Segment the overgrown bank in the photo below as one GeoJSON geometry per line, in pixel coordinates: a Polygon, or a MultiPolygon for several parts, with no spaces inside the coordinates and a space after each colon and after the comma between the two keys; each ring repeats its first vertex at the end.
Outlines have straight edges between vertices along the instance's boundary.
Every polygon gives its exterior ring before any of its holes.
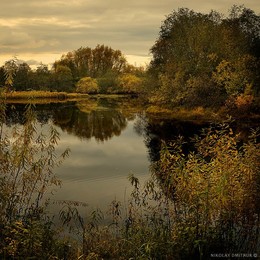
{"type": "Polygon", "coordinates": [[[234,253],[239,252],[251,252],[259,255],[259,188],[260,152],[257,132],[253,131],[251,137],[242,144],[239,135],[235,135],[227,123],[203,130],[201,137],[193,137],[191,148],[187,150],[183,139],[169,140],[161,146],[159,158],[152,166],[152,176],[143,187],[134,175],[129,176],[129,181],[133,186],[131,196],[124,201],[112,201],[107,212],[92,211],[86,216],[80,214],[83,203],[79,202],[63,201],[59,216],[62,226],[58,226],[47,209],[44,194],[60,183],[55,176],[55,167],[61,163],[60,159],[67,155],[67,151],[60,157],[56,152],[59,136],[54,128],[42,134],[35,131],[35,118],[33,112],[29,107],[26,111],[24,125],[9,133],[5,131],[4,120],[4,110],[2,110],[0,154],[1,154],[0,189],[1,200],[0,227],[0,257],[4,259],[16,258],[59,259],[196,259],[207,259],[216,252],[234,253]]]}

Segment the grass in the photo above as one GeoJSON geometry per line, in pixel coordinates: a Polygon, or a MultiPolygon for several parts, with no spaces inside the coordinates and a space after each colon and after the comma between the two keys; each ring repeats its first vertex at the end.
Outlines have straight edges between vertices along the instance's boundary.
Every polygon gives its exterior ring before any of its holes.
{"type": "Polygon", "coordinates": [[[7,102],[21,102],[30,100],[31,101],[36,101],[38,104],[39,100],[45,99],[43,100],[49,100],[61,100],[59,101],[70,99],[74,99],[85,98],[89,96],[86,94],[72,93],[60,92],[40,91],[15,91],[13,92],[6,92],[4,95],[6,99],[7,102]]]}

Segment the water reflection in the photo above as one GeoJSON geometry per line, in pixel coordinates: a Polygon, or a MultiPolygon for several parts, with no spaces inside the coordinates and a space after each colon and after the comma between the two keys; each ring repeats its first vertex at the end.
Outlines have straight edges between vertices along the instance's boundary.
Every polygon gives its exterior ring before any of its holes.
{"type": "Polygon", "coordinates": [[[87,101],[78,103],[75,108],[70,106],[60,109],[53,115],[54,124],[59,126],[62,130],[81,138],[82,139],[89,139],[93,137],[98,141],[105,141],[112,138],[114,136],[119,136],[126,127],[127,123],[126,119],[121,112],[115,109],[111,109],[103,107],[98,107],[97,102],[92,102],[87,101]]]}
{"type": "Polygon", "coordinates": [[[150,160],[152,163],[158,161],[160,154],[161,146],[163,142],[166,143],[176,140],[181,136],[183,137],[184,145],[184,150],[188,151],[192,150],[192,145],[190,141],[190,138],[197,134],[199,134],[202,128],[209,126],[207,123],[200,123],[185,121],[180,121],[171,119],[163,118],[156,118],[150,117],[144,114],[140,114],[135,123],[135,131],[139,134],[144,136],[146,147],[147,145],[150,160]]]}

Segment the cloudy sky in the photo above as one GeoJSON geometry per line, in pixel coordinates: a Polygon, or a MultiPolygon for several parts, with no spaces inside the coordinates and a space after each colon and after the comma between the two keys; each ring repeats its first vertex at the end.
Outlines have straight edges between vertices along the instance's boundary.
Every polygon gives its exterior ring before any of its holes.
{"type": "Polygon", "coordinates": [[[84,47],[88,46],[93,48],[98,44],[104,44],[116,49],[121,50],[131,64],[144,65],[149,59],[149,50],[154,43],[158,35],[160,26],[166,15],[172,11],[184,6],[197,12],[207,13],[212,9],[226,14],[228,10],[233,4],[245,4],[245,6],[252,9],[258,14],[260,13],[260,4],[259,0],[153,0],[42,0],[0,0],[0,66],[5,61],[15,56],[33,65],[41,62],[45,64],[51,63],[60,58],[62,54],[75,50],[82,46],[84,47]]]}

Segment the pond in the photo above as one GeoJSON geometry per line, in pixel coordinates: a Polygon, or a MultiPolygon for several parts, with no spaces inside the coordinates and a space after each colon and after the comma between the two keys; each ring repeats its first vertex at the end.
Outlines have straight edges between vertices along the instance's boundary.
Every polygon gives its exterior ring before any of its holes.
{"type": "MultiPolygon", "coordinates": [[[[132,188],[128,179],[129,174],[134,174],[142,183],[150,177],[149,167],[159,158],[161,140],[167,141],[175,138],[180,135],[184,136],[187,140],[208,124],[171,120],[161,117],[152,117],[146,114],[141,106],[135,99],[121,98],[114,99],[102,98],[93,98],[85,100],[57,103],[39,104],[34,106],[37,116],[37,128],[44,129],[52,125],[61,133],[57,152],[60,153],[68,147],[71,151],[70,155],[60,167],[54,171],[62,182],[61,188],[57,188],[53,196],[51,197],[52,201],[74,201],[87,203],[91,209],[100,208],[105,210],[113,200],[126,201],[132,188]]],[[[9,128],[22,123],[26,104],[11,104],[7,111],[7,124],[9,128]]]]}

